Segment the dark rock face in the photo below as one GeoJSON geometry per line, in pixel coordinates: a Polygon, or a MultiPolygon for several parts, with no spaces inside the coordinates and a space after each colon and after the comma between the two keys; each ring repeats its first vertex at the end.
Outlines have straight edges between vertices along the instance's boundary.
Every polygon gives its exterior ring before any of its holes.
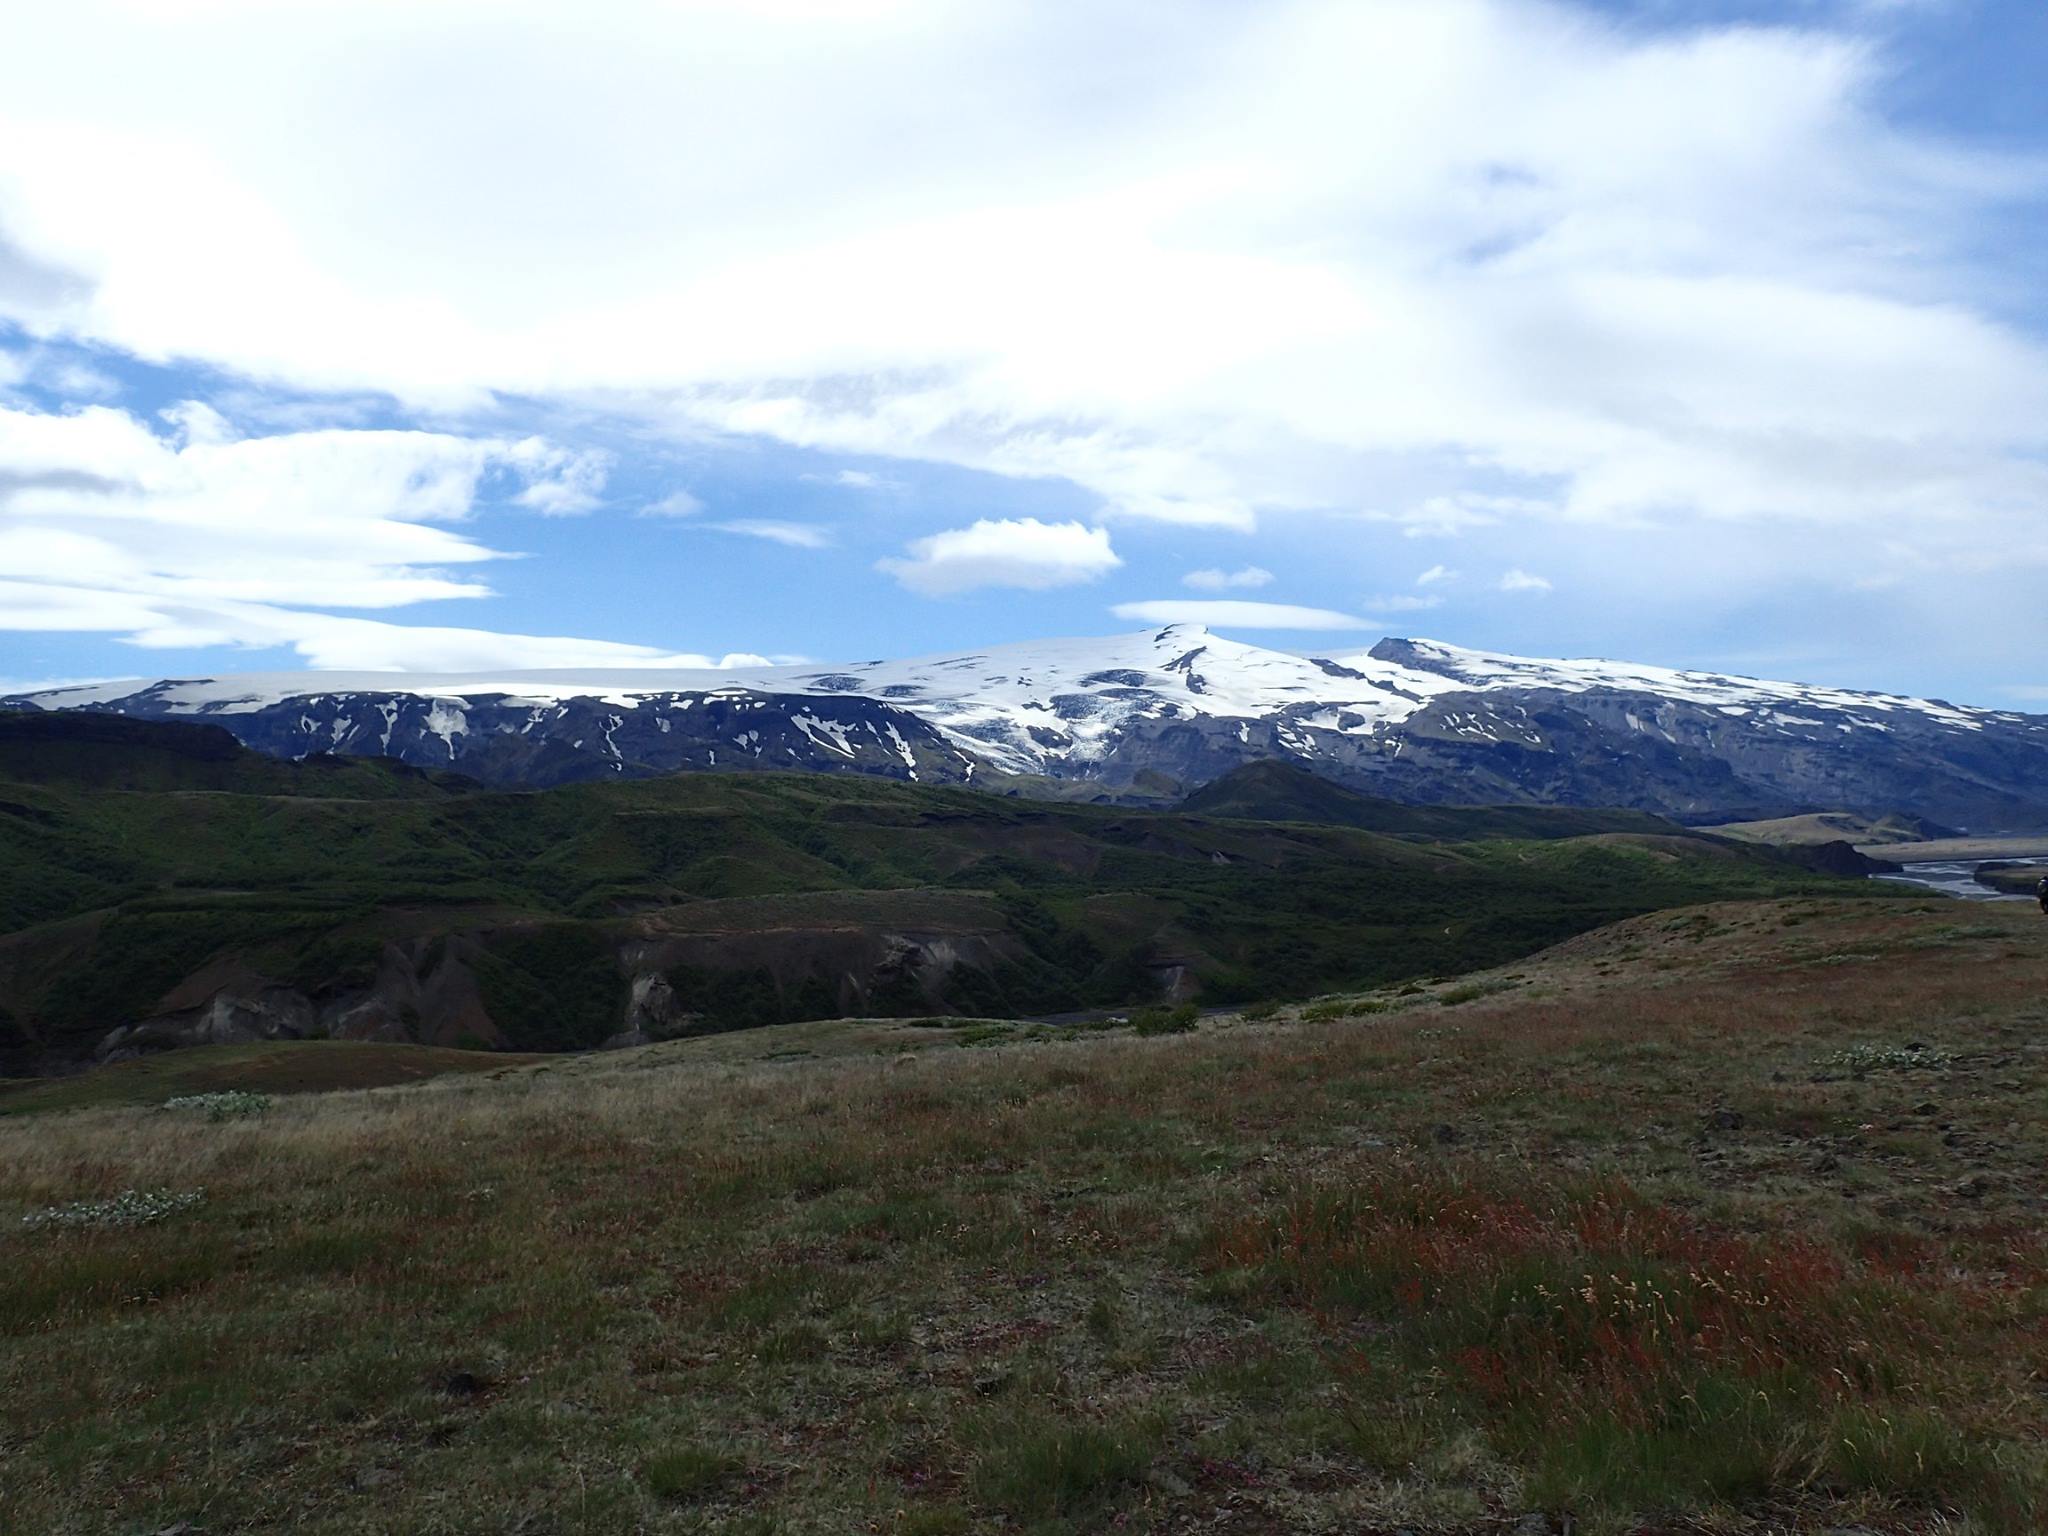
{"type": "MultiPolygon", "coordinates": [[[[842,1012],[941,1013],[961,1003],[955,992],[1026,958],[1026,950],[992,912],[986,923],[898,929],[863,924],[855,911],[763,930],[673,927],[681,908],[605,928],[602,964],[619,978],[617,1013],[580,1045],[627,1047],[735,1026],[716,1006],[736,974],[754,983],[765,997],[794,998],[808,988],[822,1017],[842,1012]]],[[[189,977],[146,1018],[78,1039],[0,1041],[0,1065],[39,1072],[71,1070],[87,1057],[106,1064],[189,1046],[314,1039],[399,1042],[498,1049],[546,1048],[500,1011],[480,978],[507,933],[482,929],[387,944],[367,983],[305,990],[272,980],[235,958],[204,967],[189,977]]]]}
{"type": "MultiPolygon", "coordinates": [[[[1777,704],[1743,697],[1744,680],[1688,673],[1669,691],[1615,683],[1575,689],[1517,686],[1438,696],[1398,728],[1416,757],[1441,757],[1453,743],[1518,743],[1556,764],[1548,783],[1533,762],[1513,764],[1482,752],[1463,769],[1554,803],[1597,803],[1587,789],[1633,787],[1639,798],[1605,801],[1702,821],[1741,807],[1767,808],[1763,814],[1833,808],[1878,814],[1904,809],[1932,819],[1985,829],[2048,826],[2048,717],[1981,711],[1825,689],[1797,689],[1777,704]],[[1716,685],[1734,689],[1741,703],[1711,702],[1716,685]]],[[[1386,639],[1369,653],[1376,659],[1453,678],[1464,676],[1460,659],[1412,642],[1386,639]]]]}
{"type": "Polygon", "coordinates": [[[387,943],[367,984],[306,991],[267,979],[237,958],[201,969],[181,983],[152,1016],[107,1032],[91,1049],[96,1061],[112,1062],[182,1046],[244,1043],[283,1039],[336,1039],[502,1047],[511,1043],[488,1013],[470,962],[484,946],[488,936],[454,935],[440,942],[387,943]]]}
{"type": "Polygon", "coordinates": [[[1196,787],[1250,761],[1285,757],[1366,792],[1418,804],[1539,804],[1635,809],[1695,822],[1770,817],[1821,808],[1880,813],[1903,807],[1937,820],[1988,829],[2048,825],[2048,722],[2033,717],[1971,730],[1908,714],[1885,722],[1883,729],[1851,728],[1824,712],[1802,709],[1797,723],[1733,715],[1714,707],[1634,692],[1493,691],[1438,695],[1406,719],[1374,735],[1348,734],[1306,723],[1311,709],[1248,723],[1207,717],[1135,721],[1103,759],[1077,767],[1109,788],[1129,786],[1148,773],[1196,787]]]}
{"type": "Polygon", "coordinates": [[[97,1045],[94,1054],[101,1062],[118,1061],[164,1049],[190,1045],[239,1044],[271,1039],[304,1039],[322,1033],[314,1004],[297,990],[273,985],[233,990],[223,989],[200,1005],[112,1029],[97,1045]]]}
{"type": "Polygon", "coordinates": [[[856,772],[934,784],[969,783],[977,765],[917,715],[861,695],[773,695],[739,689],[655,695],[623,701],[581,696],[544,704],[497,695],[444,699],[405,692],[351,692],[291,698],[256,709],[175,710],[160,697],[160,685],[98,707],[108,713],[158,720],[203,718],[258,751],[290,759],[322,754],[390,757],[416,767],[452,770],[492,786],[537,787],[694,770],[772,768],[856,772]]]}

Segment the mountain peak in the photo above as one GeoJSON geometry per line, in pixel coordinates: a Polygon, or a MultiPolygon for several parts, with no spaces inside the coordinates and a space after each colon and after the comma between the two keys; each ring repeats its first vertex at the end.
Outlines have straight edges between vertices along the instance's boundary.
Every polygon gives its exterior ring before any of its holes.
{"type": "MultiPolygon", "coordinates": [[[[431,676],[313,671],[68,688],[18,699],[24,706],[212,722],[276,756],[384,754],[509,785],[704,768],[830,768],[977,784],[1000,774],[1089,782],[1107,796],[1180,792],[1262,758],[1306,764],[1322,775],[1403,801],[1564,801],[1742,820],[1824,806],[1903,806],[1944,821],[2017,826],[2048,823],[2048,720],[1917,699],[1608,661],[1522,658],[1418,638],[1385,638],[1367,652],[1320,660],[1215,634],[1199,623],[1176,623],[1111,636],[1015,642],[911,659],[704,670],[543,670],[431,676]]],[[[1270,795],[1286,777],[1255,779],[1270,795]]]]}

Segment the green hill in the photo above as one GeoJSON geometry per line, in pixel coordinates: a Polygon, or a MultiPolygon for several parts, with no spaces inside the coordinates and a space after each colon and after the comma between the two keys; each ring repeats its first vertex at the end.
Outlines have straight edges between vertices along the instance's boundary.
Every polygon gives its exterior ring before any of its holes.
{"type": "Polygon", "coordinates": [[[1350,827],[1395,836],[1463,843],[1487,838],[1552,839],[1608,833],[1678,834],[1677,824],[1649,813],[1623,810],[1504,806],[1470,807],[1412,805],[1351,790],[1298,765],[1274,759],[1247,764],[1206,785],[1179,802],[1181,811],[1209,817],[1350,827]]]}
{"type": "Polygon", "coordinates": [[[1653,818],[1549,811],[1384,810],[1400,837],[1352,826],[1038,803],[850,776],[711,773],[521,793],[490,792],[377,764],[281,763],[220,749],[204,729],[64,717],[83,739],[17,726],[0,768],[35,780],[0,785],[0,1070],[22,1072],[102,1054],[300,1034],[538,1050],[843,1015],[1034,1015],[1170,998],[1222,1003],[1297,996],[1498,962],[1615,918],[1701,899],[1835,887],[1769,851],[1667,838],[1613,837],[1612,829],[1674,831],[1653,818]]]}
{"type": "Polygon", "coordinates": [[[81,788],[383,798],[431,795],[470,785],[457,775],[434,774],[385,758],[315,756],[297,761],[279,760],[245,749],[226,731],[213,725],[150,721],[109,714],[0,711],[0,782],[81,788]]]}
{"type": "Polygon", "coordinates": [[[1902,844],[1957,837],[1963,834],[1925,819],[1901,813],[1875,817],[1852,812],[1819,812],[1767,820],[1729,823],[1701,829],[1722,836],[1785,847],[1818,846],[1840,841],[1863,846],[1902,844]]]}

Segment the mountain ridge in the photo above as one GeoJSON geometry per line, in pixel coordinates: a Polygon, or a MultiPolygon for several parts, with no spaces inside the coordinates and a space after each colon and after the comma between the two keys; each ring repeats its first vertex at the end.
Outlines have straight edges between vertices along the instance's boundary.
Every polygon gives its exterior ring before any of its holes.
{"type": "Polygon", "coordinates": [[[1382,798],[1420,804],[1510,804],[1619,807],[1689,821],[1756,820],[1822,809],[1912,813],[1967,827],[2048,825],[2048,717],[1872,692],[1610,662],[1515,657],[1428,640],[1386,639],[1362,653],[1316,658],[1249,645],[1189,624],[1096,639],[1033,641],[904,660],[717,670],[506,671],[461,675],[309,672],[123,682],[31,692],[2,702],[33,710],[87,710],[214,723],[273,756],[386,755],[509,788],[712,768],[799,768],[1164,805],[1248,762],[1280,758],[1382,798]]]}

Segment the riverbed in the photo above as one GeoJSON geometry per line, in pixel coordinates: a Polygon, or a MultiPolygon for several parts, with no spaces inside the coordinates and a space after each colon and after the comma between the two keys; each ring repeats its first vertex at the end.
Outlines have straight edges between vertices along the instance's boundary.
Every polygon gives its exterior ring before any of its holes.
{"type": "Polygon", "coordinates": [[[1870,878],[1910,884],[1964,899],[1976,901],[2029,901],[2035,899],[2027,895],[2002,893],[1978,882],[1974,876],[1981,864],[2003,861],[1988,859],[1913,862],[1903,864],[1899,872],[1875,875],[1870,878]]]}

